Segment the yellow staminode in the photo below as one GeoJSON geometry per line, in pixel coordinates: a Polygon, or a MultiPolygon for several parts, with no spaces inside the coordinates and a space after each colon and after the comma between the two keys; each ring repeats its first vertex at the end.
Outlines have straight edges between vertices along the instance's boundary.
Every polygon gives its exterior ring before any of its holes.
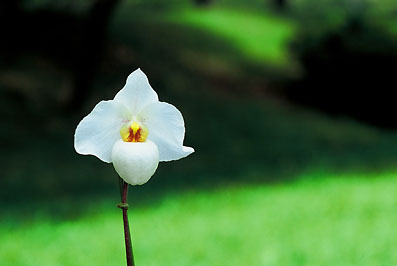
{"type": "Polygon", "coordinates": [[[140,128],[139,124],[137,122],[133,122],[130,127],[131,127],[132,131],[133,129],[133,134],[136,134],[140,128]]]}
{"type": "Polygon", "coordinates": [[[124,142],[145,142],[148,135],[148,128],[134,121],[133,123],[123,126],[120,130],[120,134],[124,142]]]}

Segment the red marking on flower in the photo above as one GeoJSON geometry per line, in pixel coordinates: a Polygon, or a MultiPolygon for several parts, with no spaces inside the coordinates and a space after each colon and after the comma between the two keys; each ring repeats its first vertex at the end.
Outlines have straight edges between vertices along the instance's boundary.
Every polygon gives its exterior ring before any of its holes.
{"type": "Polygon", "coordinates": [[[129,135],[127,139],[127,142],[142,142],[141,133],[141,128],[138,129],[134,135],[134,133],[132,129],[133,128],[129,128],[129,135]]]}

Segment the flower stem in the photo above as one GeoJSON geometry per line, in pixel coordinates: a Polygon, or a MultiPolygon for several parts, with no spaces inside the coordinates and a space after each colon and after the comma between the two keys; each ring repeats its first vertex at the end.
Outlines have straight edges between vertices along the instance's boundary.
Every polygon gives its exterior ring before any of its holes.
{"type": "Polygon", "coordinates": [[[126,251],[127,266],[135,266],[132,248],[132,245],[130,232],[128,218],[128,212],[127,214],[128,208],[127,200],[128,192],[128,183],[124,182],[120,177],[121,200],[123,201],[117,206],[122,209],[123,218],[124,230],[125,243],[126,251]]]}

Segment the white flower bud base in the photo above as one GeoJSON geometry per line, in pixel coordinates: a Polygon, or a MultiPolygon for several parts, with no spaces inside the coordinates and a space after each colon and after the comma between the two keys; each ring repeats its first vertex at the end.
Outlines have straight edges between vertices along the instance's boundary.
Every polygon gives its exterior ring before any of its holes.
{"type": "Polygon", "coordinates": [[[123,180],[129,184],[134,185],[141,185],[147,182],[155,172],[158,166],[159,160],[159,152],[157,147],[152,141],[140,142],[125,142],[122,140],[118,140],[113,146],[111,155],[113,164],[116,171],[123,180]]]}

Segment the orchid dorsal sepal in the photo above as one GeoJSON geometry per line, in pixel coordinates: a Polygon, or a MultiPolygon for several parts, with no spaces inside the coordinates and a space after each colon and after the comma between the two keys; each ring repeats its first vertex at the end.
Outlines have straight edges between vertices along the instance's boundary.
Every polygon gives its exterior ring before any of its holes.
{"type": "Polygon", "coordinates": [[[76,128],[74,145],[77,153],[93,155],[105,162],[112,163],[123,180],[132,185],[138,185],[146,183],[155,172],[159,162],[164,161],[178,160],[194,152],[194,148],[183,146],[185,131],[184,121],[181,113],[175,106],[158,100],[157,94],[150,85],[146,76],[141,70],[139,68],[128,76],[126,84],[116,95],[113,100],[102,101],[95,106],[91,113],[86,116],[76,128]]]}

